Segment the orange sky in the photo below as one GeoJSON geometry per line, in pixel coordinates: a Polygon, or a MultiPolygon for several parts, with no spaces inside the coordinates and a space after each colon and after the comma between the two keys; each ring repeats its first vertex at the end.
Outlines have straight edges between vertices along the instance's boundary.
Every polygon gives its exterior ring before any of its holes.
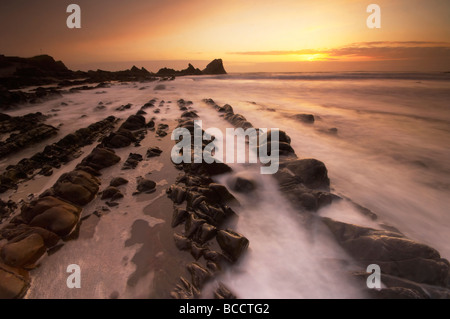
{"type": "Polygon", "coordinates": [[[94,0],[42,0],[36,1],[16,0],[0,2],[0,28],[1,32],[0,53],[6,55],[31,56],[43,53],[51,55],[73,69],[120,68],[131,61],[139,66],[145,66],[154,71],[163,65],[178,68],[185,67],[188,61],[197,61],[194,65],[201,68],[214,58],[222,58],[228,72],[269,71],[332,71],[336,70],[425,71],[450,71],[450,0],[376,0],[371,1],[349,0],[308,1],[296,0],[183,0],[94,0]],[[68,29],[66,25],[66,8],[71,2],[81,6],[82,29],[68,29]],[[382,29],[369,29],[366,25],[366,7],[373,2],[381,7],[382,29]]]}

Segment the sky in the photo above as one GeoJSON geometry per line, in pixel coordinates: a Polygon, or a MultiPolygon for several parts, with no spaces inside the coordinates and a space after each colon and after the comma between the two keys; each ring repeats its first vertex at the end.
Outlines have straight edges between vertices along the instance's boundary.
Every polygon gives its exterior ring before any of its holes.
{"type": "Polygon", "coordinates": [[[188,61],[203,69],[208,62],[216,58],[222,58],[227,72],[394,71],[450,71],[450,0],[307,0],[135,0],[38,0],[0,0],[0,55],[29,57],[47,53],[57,60],[62,60],[70,69],[100,69],[113,70],[128,68],[132,65],[143,66],[152,71],[164,66],[180,69],[187,67],[188,61]],[[81,9],[81,29],[69,29],[66,24],[67,16],[66,7],[72,3],[78,4],[81,9]],[[370,29],[365,22],[370,14],[366,10],[371,3],[379,5],[381,12],[381,28],[370,29]]]}

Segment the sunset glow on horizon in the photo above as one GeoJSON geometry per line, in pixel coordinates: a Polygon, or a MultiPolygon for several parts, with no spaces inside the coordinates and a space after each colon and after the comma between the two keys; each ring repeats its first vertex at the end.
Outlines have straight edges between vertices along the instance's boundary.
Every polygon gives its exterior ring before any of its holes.
{"type": "Polygon", "coordinates": [[[370,30],[365,23],[369,14],[365,10],[371,2],[355,0],[313,1],[284,0],[280,1],[196,0],[183,1],[177,0],[154,1],[134,0],[125,2],[76,0],[81,9],[82,29],[68,29],[65,24],[67,16],[66,8],[70,1],[48,0],[33,2],[19,0],[0,2],[0,26],[2,34],[0,54],[29,57],[40,54],[48,54],[64,62],[69,68],[94,68],[101,63],[115,63],[133,61],[204,61],[203,64],[215,58],[222,58],[228,71],[232,72],[249,71],[273,71],[277,63],[280,71],[323,70],[354,70],[364,69],[440,71],[450,71],[450,2],[443,0],[422,1],[416,0],[376,1],[381,8],[382,28],[370,30]]]}

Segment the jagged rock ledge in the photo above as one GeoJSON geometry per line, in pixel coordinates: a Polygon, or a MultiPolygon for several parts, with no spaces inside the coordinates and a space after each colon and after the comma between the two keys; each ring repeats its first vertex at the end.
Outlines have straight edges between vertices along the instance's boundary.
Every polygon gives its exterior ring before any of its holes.
{"type": "MultiPolygon", "coordinates": [[[[395,231],[379,230],[341,222],[328,218],[318,218],[327,226],[338,242],[362,268],[353,273],[355,279],[367,279],[366,267],[371,264],[376,264],[380,266],[382,273],[382,281],[387,287],[380,289],[368,289],[365,280],[358,281],[362,288],[373,298],[429,299],[427,298],[450,299],[450,264],[448,260],[442,258],[437,250],[424,244],[411,240],[399,232],[395,231]]],[[[299,159],[290,145],[290,137],[284,132],[280,130],[280,170],[274,175],[279,184],[280,190],[305,218],[307,227],[309,221],[317,220],[316,210],[342,198],[330,192],[330,182],[325,164],[315,159],[299,159]]],[[[232,106],[227,104],[222,107],[218,105],[210,98],[203,101],[223,114],[224,118],[236,127],[247,128],[254,127],[241,114],[234,114],[232,106]]],[[[355,205],[362,213],[372,219],[376,219],[376,215],[366,208],[355,205]]]]}

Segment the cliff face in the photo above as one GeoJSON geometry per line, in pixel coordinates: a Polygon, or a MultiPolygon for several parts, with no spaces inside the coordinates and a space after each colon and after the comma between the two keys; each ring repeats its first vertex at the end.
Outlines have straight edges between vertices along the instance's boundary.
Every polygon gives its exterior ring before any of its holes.
{"type": "Polygon", "coordinates": [[[0,68],[3,72],[2,76],[19,76],[52,77],[65,77],[70,76],[73,72],[66,67],[63,62],[54,60],[51,56],[45,55],[36,56],[31,58],[7,57],[2,55],[0,58],[0,68]]]}
{"type": "Polygon", "coordinates": [[[87,78],[86,83],[113,81],[140,81],[153,80],[157,77],[176,76],[213,75],[227,74],[224,68],[222,59],[216,59],[209,63],[204,70],[197,69],[190,63],[186,69],[180,70],[176,70],[168,68],[162,68],[155,74],[150,72],[144,68],[139,69],[135,65],[131,69],[120,71],[104,71],[100,70],[84,72],[85,71],[73,71],[67,68],[62,61],[57,61],[52,57],[48,55],[41,55],[29,58],[12,57],[0,55],[0,87],[9,90],[29,86],[38,86],[56,83],[63,81],[83,78],[87,78]]]}
{"type": "Polygon", "coordinates": [[[214,75],[227,74],[227,73],[224,68],[222,59],[215,59],[207,65],[207,67],[201,72],[206,75],[214,75]]]}

